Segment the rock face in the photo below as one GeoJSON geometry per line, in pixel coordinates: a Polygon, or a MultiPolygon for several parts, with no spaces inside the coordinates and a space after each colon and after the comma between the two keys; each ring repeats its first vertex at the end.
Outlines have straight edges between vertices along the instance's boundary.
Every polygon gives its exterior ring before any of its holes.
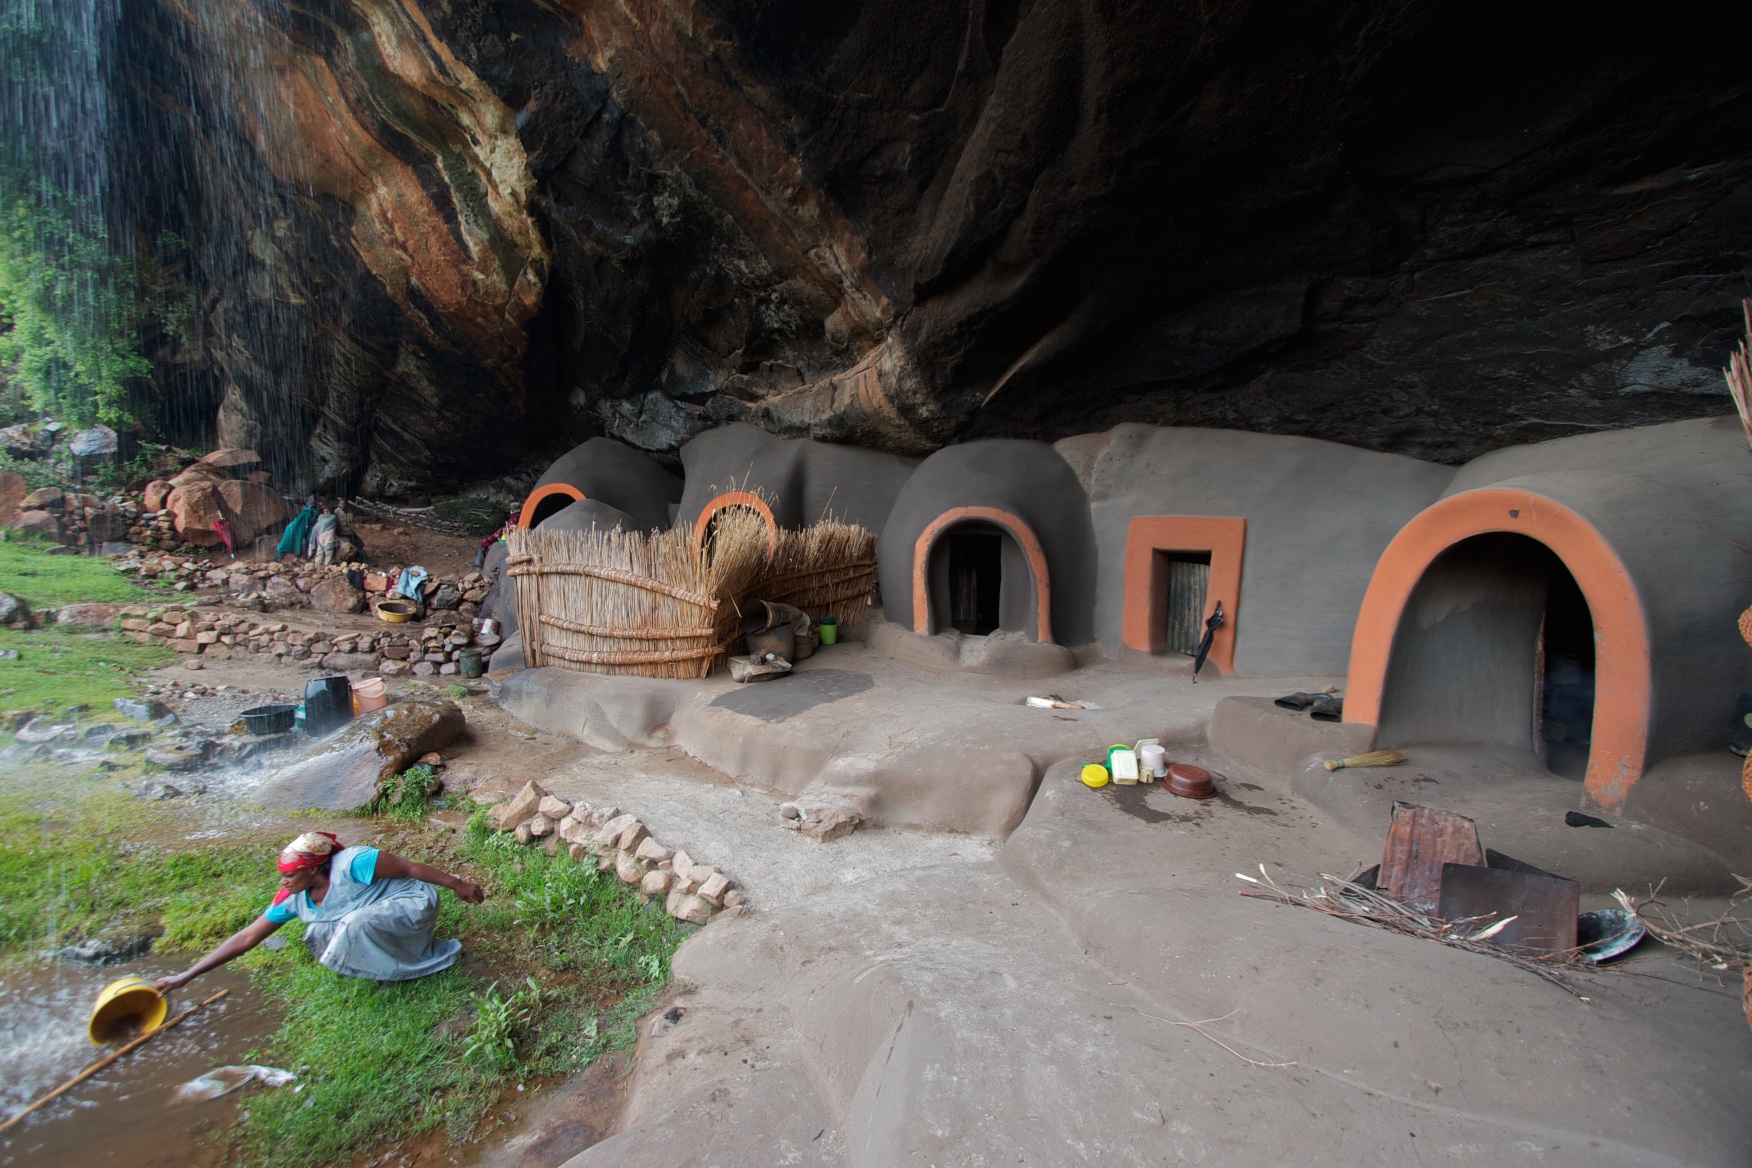
{"type": "Polygon", "coordinates": [[[1134,0],[1105,8],[923,0],[909,5],[575,0],[409,5],[380,0],[316,0],[295,10],[255,0],[130,5],[125,34],[141,45],[123,87],[154,228],[198,241],[185,255],[157,257],[203,291],[204,340],[162,392],[219,404],[219,439],[265,451],[282,479],[417,492],[598,431],[659,453],[726,419],[913,454],[977,435],[1057,437],[1127,421],[1214,425],[1325,437],[1452,462],[1508,443],[1721,411],[1720,376],[1750,260],[1743,225],[1752,183],[1752,104],[1729,36],[1705,40],[1659,14],[1602,21],[1580,10],[1397,1],[1283,12],[1256,0],[1193,8],[1134,0]]]}
{"type": "Polygon", "coordinates": [[[434,699],[399,701],[357,718],[264,782],[251,796],[252,801],[267,808],[311,808],[336,811],[355,811],[371,804],[384,784],[422,754],[445,747],[466,725],[462,710],[452,702],[434,699]]]}

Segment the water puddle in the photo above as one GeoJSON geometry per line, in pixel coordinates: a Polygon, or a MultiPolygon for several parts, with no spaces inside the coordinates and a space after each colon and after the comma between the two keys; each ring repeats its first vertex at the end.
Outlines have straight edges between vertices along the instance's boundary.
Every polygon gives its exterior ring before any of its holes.
{"type": "MultiPolygon", "coordinates": [[[[229,1124],[239,1104],[260,1089],[252,1086],[214,1101],[181,1104],[172,1100],[178,1086],[218,1066],[241,1063],[276,1028],[242,970],[219,969],[170,995],[172,1016],[223,988],[231,994],[126,1056],[0,1136],[0,1167],[65,1168],[112,1165],[134,1168],[186,1168],[214,1160],[216,1151],[201,1146],[200,1132],[229,1124]]],[[[11,967],[0,972],[0,1116],[8,1116],[111,1051],[88,1040],[86,1026],[91,1005],[104,984],[131,974],[152,979],[174,971],[169,963],[148,960],[98,968],[62,962],[11,967]]]]}

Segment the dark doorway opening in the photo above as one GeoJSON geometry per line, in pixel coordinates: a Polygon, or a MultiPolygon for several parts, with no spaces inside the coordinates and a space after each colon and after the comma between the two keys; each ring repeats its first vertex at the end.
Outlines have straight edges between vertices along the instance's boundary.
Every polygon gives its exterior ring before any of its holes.
{"type": "Polygon", "coordinates": [[[1489,533],[1458,541],[1431,562],[1409,597],[1396,631],[1382,698],[1379,739],[1382,746],[1477,745],[1532,750],[1555,775],[1585,778],[1592,735],[1596,661],[1594,624],[1585,597],[1564,562],[1543,543],[1515,533],[1489,533]]]}
{"type": "Polygon", "coordinates": [[[949,622],[952,627],[966,635],[984,636],[1000,628],[1000,606],[1002,594],[1002,535],[977,532],[951,532],[948,536],[949,622]]]}
{"type": "Polygon", "coordinates": [[[1165,651],[1194,657],[1203,635],[1212,557],[1210,552],[1176,551],[1158,551],[1157,555],[1164,560],[1162,576],[1166,579],[1167,594],[1163,609],[1164,625],[1160,642],[1165,651]]]}
{"type": "Polygon", "coordinates": [[[566,494],[557,492],[545,496],[536,503],[528,520],[527,526],[533,528],[546,519],[557,513],[578,500],[566,494]]]}
{"type": "Polygon", "coordinates": [[[1585,777],[1591,742],[1595,695],[1596,657],[1594,630],[1590,610],[1577,582],[1561,561],[1552,554],[1542,638],[1542,684],[1540,727],[1549,769],[1562,776],[1579,779],[1585,777]]]}

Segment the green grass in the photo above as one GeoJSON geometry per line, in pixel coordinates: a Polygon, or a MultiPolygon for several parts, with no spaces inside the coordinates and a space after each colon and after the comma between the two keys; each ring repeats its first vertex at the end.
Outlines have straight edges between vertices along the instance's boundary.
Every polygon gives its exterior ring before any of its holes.
{"type": "Polygon", "coordinates": [[[38,710],[57,714],[71,705],[89,705],[96,715],[107,714],[115,697],[133,695],[132,679],[143,671],[171,663],[176,655],[164,645],[142,644],[110,634],[84,633],[53,627],[29,632],[0,629],[0,650],[17,649],[18,659],[0,659],[0,710],[38,710]]]}
{"type": "MultiPolygon", "coordinates": [[[[345,1159],[386,1141],[404,1140],[444,1126],[452,1143],[467,1142],[503,1091],[522,1081],[568,1075],[609,1051],[631,1047],[637,1017],[651,1007],[668,976],[668,959],[688,930],[612,878],[561,853],[551,857],[487,830],[484,811],[472,818],[457,853],[427,854],[413,834],[392,842],[396,851],[466,874],[489,890],[484,905],[467,905],[444,893],[437,935],[463,939],[466,964],[432,977],[385,987],[336,976],[317,965],[300,943],[250,955],[258,984],[287,1008],[286,1022],[260,1056],[276,1065],[302,1068],[303,1091],[269,1093],[255,1099],[237,1137],[248,1164],[277,1168],[345,1159]],[[496,1026],[511,1048],[506,1060],[468,1056],[475,1025],[496,1026]]],[[[301,927],[293,923],[282,934],[295,936],[301,927]]]]}
{"type": "Polygon", "coordinates": [[[117,572],[109,559],[78,555],[50,555],[42,542],[14,537],[0,540],[0,590],[22,598],[37,610],[78,602],[135,603],[153,599],[153,594],[142,589],[117,572]]]}
{"type": "Polygon", "coordinates": [[[210,948],[260,913],[279,882],[271,861],[279,845],[265,836],[232,837],[194,849],[184,841],[188,823],[181,815],[133,800],[110,784],[80,779],[74,793],[46,799],[41,783],[17,774],[0,800],[0,955],[70,943],[109,930],[165,929],[159,946],[195,950],[210,948]]]}

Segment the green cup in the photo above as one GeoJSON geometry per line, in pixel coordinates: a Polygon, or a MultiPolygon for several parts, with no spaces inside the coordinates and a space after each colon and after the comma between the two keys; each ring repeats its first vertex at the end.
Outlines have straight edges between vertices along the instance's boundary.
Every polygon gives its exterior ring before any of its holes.
{"type": "Polygon", "coordinates": [[[822,645],[832,645],[837,644],[838,629],[836,617],[825,617],[820,620],[818,627],[822,645]]]}

